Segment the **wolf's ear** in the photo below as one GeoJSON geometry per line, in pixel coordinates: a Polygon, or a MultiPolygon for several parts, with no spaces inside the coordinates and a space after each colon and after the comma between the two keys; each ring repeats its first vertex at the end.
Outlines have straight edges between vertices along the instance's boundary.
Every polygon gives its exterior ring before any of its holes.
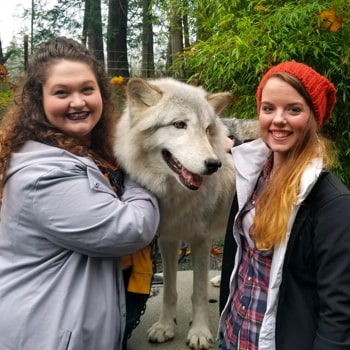
{"type": "Polygon", "coordinates": [[[127,88],[127,94],[129,103],[140,108],[153,106],[157,104],[161,99],[164,93],[156,86],[147,82],[146,80],[139,78],[131,78],[128,83],[127,88]]]}
{"type": "Polygon", "coordinates": [[[220,115],[220,114],[228,104],[233,102],[233,97],[231,93],[227,92],[220,92],[222,93],[209,94],[205,97],[209,103],[214,109],[216,113],[216,114],[220,115]]]}

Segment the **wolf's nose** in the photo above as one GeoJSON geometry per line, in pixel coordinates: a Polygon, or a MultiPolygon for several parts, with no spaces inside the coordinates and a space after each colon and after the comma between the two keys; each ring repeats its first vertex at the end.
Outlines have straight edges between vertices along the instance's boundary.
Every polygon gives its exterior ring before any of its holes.
{"type": "Polygon", "coordinates": [[[219,160],[215,159],[208,159],[205,161],[206,173],[206,174],[210,175],[210,174],[214,173],[220,168],[222,164],[219,160]]]}

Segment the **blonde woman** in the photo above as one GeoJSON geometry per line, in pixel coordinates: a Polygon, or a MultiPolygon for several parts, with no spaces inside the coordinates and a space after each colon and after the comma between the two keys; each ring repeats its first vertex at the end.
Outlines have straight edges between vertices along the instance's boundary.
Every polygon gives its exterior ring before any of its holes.
{"type": "Polygon", "coordinates": [[[218,335],[221,340],[221,350],[247,349],[252,350],[319,350],[350,349],[350,191],[328,169],[332,166],[335,158],[326,141],[319,134],[319,128],[325,124],[330,117],[336,100],[336,91],[332,83],[307,65],[296,62],[285,62],[271,68],[263,77],[257,89],[257,106],[261,139],[232,148],[232,155],[237,173],[237,194],[234,200],[224,248],[220,305],[221,316],[218,335]]]}

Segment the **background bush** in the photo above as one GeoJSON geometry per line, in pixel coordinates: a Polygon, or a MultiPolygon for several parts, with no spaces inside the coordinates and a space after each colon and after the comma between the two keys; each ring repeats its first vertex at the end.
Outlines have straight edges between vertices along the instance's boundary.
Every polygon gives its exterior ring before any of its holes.
{"type": "Polygon", "coordinates": [[[4,82],[0,82],[0,120],[2,117],[7,109],[13,101],[13,91],[10,87],[8,83],[4,82]]]}
{"type": "MultiPolygon", "coordinates": [[[[323,130],[324,134],[336,142],[340,158],[340,164],[334,171],[350,188],[350,62],[350,4],[348,0],[320,1],[238,1],[222,0],[213,2],[202,24],[206,34],[206,40],[199,41],[185,52],[175,64],[175,67],[187,67],[208,91],[232,91],[235,97],[235,103],[229,114],[239,118],[256,118],[255,91],[262,76],[269,67],[283,61],[294,60],[306,63],[331,80],[337,88],[337,102],[332,119],[323,130]]],[[[199,0],[199,6],[204,4],[205,0],[199,0]]]]}

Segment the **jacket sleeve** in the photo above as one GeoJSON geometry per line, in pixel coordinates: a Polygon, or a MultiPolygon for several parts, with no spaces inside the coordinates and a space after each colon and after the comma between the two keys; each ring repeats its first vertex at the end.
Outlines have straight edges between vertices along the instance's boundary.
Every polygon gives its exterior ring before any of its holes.
{"type": "Polygon", "coordinates": [[[38,178],[31,192],[31,201],[27,210],[34,212],[33,219],[39,230],[43,232],[47,239],[59,246],[91,256],[120,256],[135,252],[149,244],[156,233],[159,221],[159,210],[157,200],[153,194],[127,177],[124,182],[125,190],[120,201],[117,197],[102,173],[96,168],[77,164],[66,169],[58,167],[44,174],[38,178]]]}
{"type": "Polygon", "coordinates": [[[319,209],[315,218],[313,247],[316,270],[317,291],[319,302],[319,311],[316,335],[313,346],[313,350],[341,350],[350,349],[350,193],[338,180],[335,176],[331,175],[326,177],[325,181],[329,182],[325,186],[332,194],[330,195],[321,192],[318,196],[320,203],[315,204],[319,209]]]}

